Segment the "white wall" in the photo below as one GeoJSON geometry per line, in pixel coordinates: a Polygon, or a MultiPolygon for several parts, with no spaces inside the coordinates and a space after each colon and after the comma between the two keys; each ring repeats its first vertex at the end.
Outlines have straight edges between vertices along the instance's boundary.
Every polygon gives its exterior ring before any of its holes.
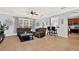
{"type": "Polygon", "coordinates": [[[58,36],[67,37],[68,37],[68,18],[63,16],[60,16],[59,19],[60,20],[59,23],[59,27],[57,31],[58,32],[58,36]]]}
{"type": "Polygon", "coordinates": [[[52,17],[51,20],[51,26],[59,27],[57,26],[59,26],[58,23],[59,17],[52,17]]]}
{"type": "Polygon", "coordinates": [[[49,27],[50,18],[44,18],[42,19],[36,19],[35,26],[37,28],[42,27],[47,28],[48,25],[49,27]],[[39,23],[38,25],[36,24],[39,23]]]}
{"type": "Polygon", "coordinates": [[[64,37],[68,37],[68,20],[66,16],[62,16],[62,15],[58,17],[52,17],[51,20],[51,26],[60,27],[58,28],[57,29],[58,36],[64,37]]]}

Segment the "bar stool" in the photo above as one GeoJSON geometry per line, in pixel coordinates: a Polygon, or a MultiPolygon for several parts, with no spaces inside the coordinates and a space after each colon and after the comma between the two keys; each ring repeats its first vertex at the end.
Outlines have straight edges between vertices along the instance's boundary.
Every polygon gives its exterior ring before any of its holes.
{"type": "Polygon", "coordinates": [[[47,27],[47,31],[48,29],[47,34],[49,34],[50,36],[51,32],[51,27],[47,27]]]}
{"type": "Polygon", "coordinates": [[[57,35],[57,31],[56,27],[52,27],[52,34],[57,35]]]}

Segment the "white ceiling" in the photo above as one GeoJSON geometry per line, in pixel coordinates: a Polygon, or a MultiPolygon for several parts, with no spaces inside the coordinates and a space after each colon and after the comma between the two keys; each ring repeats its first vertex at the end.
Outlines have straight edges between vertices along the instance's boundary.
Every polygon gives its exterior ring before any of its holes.
{"type": "MultiPolygon", "coordinates": [[[[76,10],[77,12],[79,12],[79,10],[78,10],[79,8],[78,7],[66,7],[66,8],[62,8],[62,7],[0,7],[0,14],[7,14],[7,15],[11,15],[11,16],[17,16],[17,17],[28,17],[28,18],[35,18],[35,19],[40,19],[40,18],[50,17],[50,16],[59,15],[59,14],[65,13],[70,11],[71,12],[72,10],[76,10]],[[34,16],[30,14],[31,10],[33,10],[36,12],[40,15],[34,16]],[[77,10],[76,9],[77,9],[77,10]]],[[[69,15],[71,15],[70,13],[69,15]]]]}

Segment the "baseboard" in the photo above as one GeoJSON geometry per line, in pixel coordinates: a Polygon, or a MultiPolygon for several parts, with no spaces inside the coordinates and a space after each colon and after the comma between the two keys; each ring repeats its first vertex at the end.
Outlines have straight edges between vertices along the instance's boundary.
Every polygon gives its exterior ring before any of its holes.
{"type": "Polygon", "coordinates": [[[68,36],[58,35],[58,36],[66,38],[68,38],[68,36]]]}
{"type": "Polygon", "coordinates": [[[12,34],[5,34],[5,36],[13,36],[18,34],[16,33],[12,34]]]}

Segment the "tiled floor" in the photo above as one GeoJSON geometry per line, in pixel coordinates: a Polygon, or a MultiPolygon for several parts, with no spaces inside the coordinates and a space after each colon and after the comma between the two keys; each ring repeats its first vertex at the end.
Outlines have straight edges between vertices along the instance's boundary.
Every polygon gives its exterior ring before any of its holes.
{"type": "Polygon", "coordinates": [[[69,35],[69,38],[64,38],[56,36],[50,36],[48,35],[43,38],[38,38],[34,37],[34,40],[27,41],[23,42],[20,42],[19,38],[17,36],[7,37],[6,37],[4,41],[0,46],[0,50],[3,51],[71,51],[75,50],[75,51],[79,50],[79,35],[77,34],[78,35],[74,34],[69,35]]]}

